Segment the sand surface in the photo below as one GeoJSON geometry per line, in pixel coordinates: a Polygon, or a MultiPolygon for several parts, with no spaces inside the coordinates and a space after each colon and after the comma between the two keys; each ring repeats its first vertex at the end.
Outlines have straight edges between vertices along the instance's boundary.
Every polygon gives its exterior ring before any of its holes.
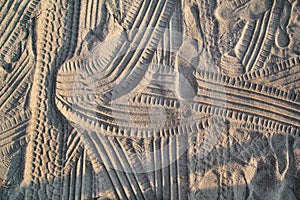
{"type": "Polygon", "coordinates": [[[216,200],[295,200],[300,199],[300,0],[43,0],[0,0],[0,200],[63,199],[180,200],[192,199],[216,200]]]}

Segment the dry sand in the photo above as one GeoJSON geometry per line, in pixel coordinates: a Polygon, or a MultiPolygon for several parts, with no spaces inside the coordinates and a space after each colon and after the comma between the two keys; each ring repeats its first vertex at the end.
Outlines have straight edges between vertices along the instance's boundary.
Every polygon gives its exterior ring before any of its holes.
{"type": "Polygon", "coordinates": [[[300,200],[300,129],[300,0],[286,0],[119,0],[2,0],[0,6],[0,199],[123,199],[135,200],[146,199],[164,199],[168,200],[203,199],[300,200]]]}

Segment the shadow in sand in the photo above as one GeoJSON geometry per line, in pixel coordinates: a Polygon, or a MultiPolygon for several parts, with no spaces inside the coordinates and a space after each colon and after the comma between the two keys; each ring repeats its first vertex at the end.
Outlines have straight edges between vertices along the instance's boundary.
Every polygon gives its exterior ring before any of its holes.
{"type": "MultiPolygon", "coordinates": [[[[188,184],[190,189],[187,196],[188,199],[287,199],[300,199],[300,173],[299,169],[300,153],[300,145],[299,138],[280,134],[269,136],[263,135],[256,132],[250,132],[248,137],[243,133],[229,134],[219,140],[228,140],[228,146],[225,148],[214,147],[205,157],[198,158],[196,153],[190,154],[189,173],[188,184]]],[[[3,181],[0,188],[0,199],[58,199],[116,199],[111,191],[117,188],[112,188],[110,180],[106,180],[107,176],[103,175],[108,171],[99,174],[95,173],[86,151],[82,151],[81,155],[63,172],[62,178],[58,179],[58,183],[40,181],[41,185],[21,185],[23,178],[25,146],[13,155],[6,173],[6,180],[2,179],[3,181]]],[[[166,187],[162,183],[161,188],[164,194],[168,194],[170,187],[166,187]]],[[[178,198],[161,195],[155,199],[176,199],[178,198]]]]}

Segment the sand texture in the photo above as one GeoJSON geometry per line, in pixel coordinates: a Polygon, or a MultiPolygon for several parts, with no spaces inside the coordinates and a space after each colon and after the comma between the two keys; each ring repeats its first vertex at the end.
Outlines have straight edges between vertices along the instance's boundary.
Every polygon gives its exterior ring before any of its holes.
{"type": "Polygon", "coordinates": [[[0,200],[157,200],[300,200],[300,0],[0,0],[0,200]]]}

